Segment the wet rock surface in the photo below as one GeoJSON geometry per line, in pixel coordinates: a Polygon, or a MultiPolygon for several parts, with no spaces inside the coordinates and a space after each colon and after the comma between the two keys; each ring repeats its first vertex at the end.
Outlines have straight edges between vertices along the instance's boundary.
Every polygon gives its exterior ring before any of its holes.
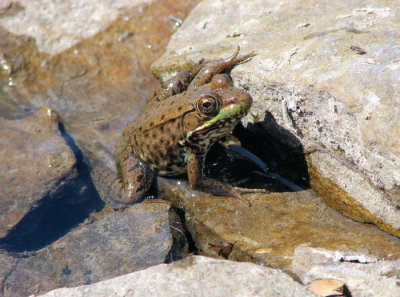
{"type": "Polygon", "coordinates": [[[58,281],[60,285],[67,286],[86,284],[141,269],[164,262],[172,246],[172,238],[169,228],[169,220],[168,213],[170,207],[168,203],[162,201],[158,203],[143,203],[127,208],[121,212],[114,212],[97,220],[88,223],[77,230],[69,233],[64,237],[25,261],[21,261],[20,265],[32,267],[47,274],[58,281]]]}
{"type": "Polygon", "coordinates": [[[358,253],[342,252],[306,247],[300,247],[296,249],[292,266],[294,271],[304,284],[308,284],[318,279],[328,278],[339,280],[345,283],[353,296],[385,296],[389,297],[396,296],[400,296],[400,292],[399,288],[400,284],[400,260],[390,260],[390,256],[385,259],[378,259],[369,254],[358,253]]]}
{"type": "MultiPolygon", "coordinates": [[[[64,237],[45,248],[17,259],[10,256],[3,255],[1,259],[5,264],[2,269],[7,277],[2,284],[2,289],[8,293],[4,296],[22,296],[35,293],[42,293],[61,286],[74,286],[91,283],[139,270],[171,260],[177,260],[170,257],[173,242],[169,221],[170,206],[167,201],[154,201],[143,203],[127,208],[121,212],[107,211],[112,213],[94,216],[81,226],[70,232],[64,237]]],[[[187,254],[184,249],[180,249],[180,258],[187,254]]]]}
{"type": "Polygon", "coordinates": [[[66,289],[58,289],[41,296],[45,297],[58,296],[109,296],[113,295],[124,296],[206,296],[214,295],[221,296],[315,296],[302,286],[294,281],[287,275],[280,271],[248,263],[241,263],[196,256],[191,256],[183,260],[167,265],[160,265],[141,271],[88,286],[66,289]]]}
{"type": "Polygon", "coordinates": [[[9,120],[0,117],[1,132],[0,137],[0,183],[1,187],[0,200],[0,238],[4,237],[27,213],[39,205],[41,200],[53,194],[77,175],[75,167],[76,161],[74,154],[61,134],[58,127],[58,117],[54,110],[47,108],[42,108],[33,115],[22,119],[9,120]]]}
{"type": "Polygon", "coordinates": [[[1,290],[1,296],[7,297],[18,296],[27,296],[30,294],[36,294],[45,292],[59,287],[58,283],[50,278],[46,275],[31,267],[25,267],[18,265],[19,259],[5,253],[0,253],[0,262],[1,266],[0,270],[1,290]]]}
{"type": "Polygon", "coordinates": [[[292,261],[297,247],[304,246],[356,253],[365,253],[377,259],[384,259],[390,255],[393,259],[400,259],[400,239],[389,235],[372,226],[348,220],[317,198],[313,196],[311,191],[248,195],[251,206],[239,199],[224,197],[217,197],[191,191],[184,183],[178,182],[172,187],[160,179],[159,185],[163,192],[164,198],[170,199],[175,206],[183,210],[185,217],[184,221],[193,238],[199,253],[210,256],[242,261],[249,261],[282,269],[290,274],[292,261]]]}
{"type": "MultiPolygon", "coordinates": [[[[191,13],[171,40],[164,56],[152,66],[160,77],[166,77],[176,69],[198,61],[200,57],[211,58],[222,56],[240,44],[244,53],[253,51],[257,54],[252,60],[233,69],[232,74],[236,84],[245,88],[254,97],[254,105],[247,120],[263,127],[266,135],[281,135],[283,130],[300,140],[303,150],[308,156],[309,179],[311,186],[330,205],[348,217],[364,222],[371,222],[393,235],[400,236],[399,186],[400,182],[399,122],[393,119],[398,118],[400,65],[398,44],[400,23],[397,16],[400,12],[396,1],[370,1],[367,6],[363,1],[306,3],[301,1],[252,1],[244,4],[240,1],[202,1],[191,13]],[[282,127],[275,132],[276,125],[282,127]],[[269,120],[272,114],[274,121],[269,120]]],[[[287,136],[279,140],[298,150],[287,136]]],[[[269,165],[268,156],[260,156],[269,165]]]]}

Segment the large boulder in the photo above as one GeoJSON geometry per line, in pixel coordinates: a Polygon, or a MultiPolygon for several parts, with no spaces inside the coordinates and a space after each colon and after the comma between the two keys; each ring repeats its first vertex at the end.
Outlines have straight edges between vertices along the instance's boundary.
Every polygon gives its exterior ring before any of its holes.
{"type": "MultiPolygon", "coordinates": [[[[400,38],[400,8],[395,0],[383,2],[372,0],[366,4],[362,1],[271,1],[207,0],[195,7],[182,26],[173,36],[163,57],[154,64],[153,68],[160,77],[166,78],[176,69],[188,66],[202,58],[217,58],[229,55],[236,45],[240,45],[243,53],[253,52],[257,55],[250,61],[234,68],[232,74],[235,83],[245,88],[254,97],[254,105],[247,119],[248,122],[257,122],[269,136],[298,150],[293,144],[293,137],[300,141],[307,159],[311,187],[330,205],[346,216],[359,221],[372,223],[393,235],[400,236],[400,124],[399,120],[400,92],[399,84],[400,70],[400,50],[398,46],[400,38]]],[[[265,141],[261,137],[258,147],[265,141]]]]}

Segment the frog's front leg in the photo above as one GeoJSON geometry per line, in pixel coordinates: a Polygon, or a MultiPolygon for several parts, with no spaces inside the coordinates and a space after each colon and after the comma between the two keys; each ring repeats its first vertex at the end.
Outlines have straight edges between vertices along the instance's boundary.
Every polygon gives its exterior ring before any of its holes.
{"type": "Polygon", "coordinates": [[[246,191],[241,191],[236,188],[230,186],[222,183],[218,181],[210,179],[204,176],[203,172],[204,158],[203,154],[198,154],[191,152],[187,154],[187,171],[189,182],[193,189],[199,190],[218,196],[228,196],[232,197],[237,198],[245,202],[251,207],[251,203],[240,194],[250,192],[246,190],[253,190],[251,189],[242,189],[246,191]]]}
{"type": "Polygon", "coordinates": [[[210,61],[206,62],[200,69],[191,82],[187,89],[189,90],[194,89],[202,85],[209,83],[214,75],[218,74],[224,71],[229,70],[236,65],[242,62],[247,60],[255,55],[254,53],[243,55],[239,56],[240,46],[237,46],[234,52],[229,58],[210,61]]]}

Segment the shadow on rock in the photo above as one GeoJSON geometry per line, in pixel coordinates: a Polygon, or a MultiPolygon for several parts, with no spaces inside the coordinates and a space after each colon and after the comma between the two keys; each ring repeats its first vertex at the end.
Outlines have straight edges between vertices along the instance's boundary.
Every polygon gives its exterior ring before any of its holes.
{"type": "Polygon", "coordinates": [[[248,188],[263,188],[273,192],[299,191],[310,188],[309,178],[302,145],[295,135],[278,125],[271,113],[267,112],[263,121],[255,123],[249,123],[246,129],[240,122],[235,128],[232,134],[240,140],[242,148],[249,151],[250,155],[255,155],[257,160],[245,153],[241,153],[229,147],[226,147],[218,143],[211,148],[206,159],[206,167],[205,172],[209,177],[238,186],[248,188]]]}
{"type": "Polygon", "coordinates": [[[61,123],[60,125],[60,131],[73,151],[77,161],[78,178],[63,186],[60,190],[53,194],[49,194],[40,200],[36,206],[24,216],[24,218],[4,237],[0,239],[0,248],[4,249],[12,253],[29,252],[41,249],[63,236],[88,218],[91,212],[98,211],[104,207],[104,203],[100,198],[90,178],[88,167],[83,161],[82,153],[73,140],[66,132],[61,123]]]}
{"type": "Polygon", "coordinates": [[[38,206],[24,216],[22,220],[8,233],[6,237],[0,239],[0,247],[10,252],[15,252],[34,251],[42,248],[65,235],[69,231],[84,221],[92,211],[100,210],[104,204],[98,199],[93,199],[94,193],[81,181],[77,180],[74,185],[69,185],[64,187],[57,193],[52,196],[47,196],[40,201],[38,206]]]}

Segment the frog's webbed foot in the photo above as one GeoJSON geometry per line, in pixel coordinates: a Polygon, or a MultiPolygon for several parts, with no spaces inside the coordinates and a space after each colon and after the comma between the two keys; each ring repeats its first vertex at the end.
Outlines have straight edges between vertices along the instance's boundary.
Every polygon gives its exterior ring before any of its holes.
{"type": "Polygon", "coordinates": [[[209,186],[208,184],[207,190],[203,189],[204,191],[209,192],[214,195],[217,196],[226,196],[235,198],[245,203],[250,207],[252,206],[251,202],[247,199],[242,196],[242,195],[250,192],[246,191],[242,191],[245,190],[240,188],[230,186],[219,182],[214,180],[207,179],[209,186]]]}
{"type": "MultiPolygon", "coordinates": [[[[242,199],[245,199],[241,196],[244,194],[265,194],[269,193],[269,191],[265,189],[254,189],[238,187],[230,187],[231,191],[235,196],[233,197],[237,197],[238,194],[242,199]]],[[[247,198],[246,201],[248,201],[247,198]]]]}
{"type": "Polygon", "coordinates": [[[242,196],[245,194],[252,194],[261,193],[265,194],[270,192],[264,189],[253,189],[237,187],[234,187],[221,183],[218,181],[207,179],[207,184],[208,184],[206,188],[202,188],[203,191],[208,192],[216,196],[226,196],[235,198],[240,200],[245,203],[247,203],[250,208],[252,206],[251,202],[247,199],[242,196]]]}
{"type": "Polygon", "coordinates": [[[223,70],[223,71],[227,71],[229,72],[234,66],[239,64],[255,56],[256,54],[255,52],[251,52],[247,54],[243,55],[238,55],[240,50],[240,46],[237,46],[237,47],[232,55],[223,62],[227,63],[227,65],[223,70]]]}
{"type": "Polygon", "coordinates": [[[229,71],[236,65],[247,60],[256,54],[252,52],[248,54],[239,56],[240,46],[237,46],[235,50],[231,56],[225,59],[221,59],[205,62],[203,67],[200,68],[198,72],[193,79],[187,89],[194,89],[209,82],[215,74],[218,74],[225,71],[229,71]]]}

